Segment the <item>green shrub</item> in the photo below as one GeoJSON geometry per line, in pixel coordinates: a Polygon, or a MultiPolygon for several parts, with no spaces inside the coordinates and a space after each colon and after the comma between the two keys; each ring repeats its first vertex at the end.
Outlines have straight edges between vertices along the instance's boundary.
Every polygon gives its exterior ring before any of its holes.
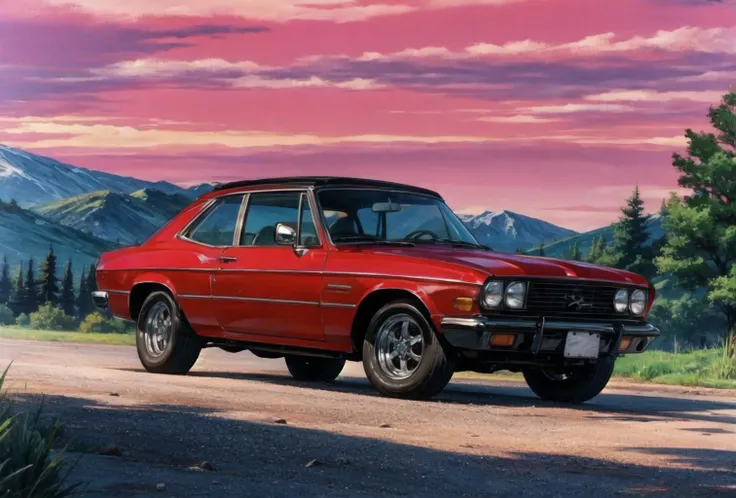
{"type": "Polygon", "coordinates": [[[24,313],[21,313],[16,319],[16,324],[20,327],[26,328],[30,326],[30,320],[29,316],[24,313]]]}
{"type": "Polygon", "coordinates": [[[126,321],[116,318],[106,319],[100,312],[95,312],[88,315],[87,316],[80,326],[80,331],[84,333],[124,333],[132,330],[126,321]]]}
{"type": "Polygon", "coordinates": [[[16,322],[14,314],[10,308],[6,305],[0,303],[0,325],[14,325],[16,322]]]}
{"type": "Polygon", "coordinates": [[[95,312],[86,316],[86,317],[80,326],[80,331],[84,333],[98,332],[107,332],[106,328],[105,319],[103,315],[97,312],[95,312]]]}
{"type": "Polygon", "coordinates": [[[3,498],[63,498],[72,495],[79,485],[65,486],[66,474],[62,471],[62,454],[52,455],[52,448],[59,436],[60,425],[56,422],[50,428],[42,431],[40,422],[41,410],[37,410],[32,414],[18,414],[11,418],[6,394],[2,388],[8,369],[0,377],[0,493],[3,498]]]}
{"type": "Polygon", "coordinates": [[[49,303],[44,303],[37,311],[30,314],[30,324],[32,328],[43,330],[68,330],[74,328],[74,318],[65,314],[62,308],[49,303]]]}

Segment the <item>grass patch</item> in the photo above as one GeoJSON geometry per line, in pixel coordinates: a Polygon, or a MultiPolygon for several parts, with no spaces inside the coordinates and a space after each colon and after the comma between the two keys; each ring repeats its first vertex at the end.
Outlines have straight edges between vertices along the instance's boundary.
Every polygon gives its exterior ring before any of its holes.
{"type": "Polygon", "coordinates": [[[22,339],[42,341],[61,342],[70,342],[93,343],[116,345],[135,345],[135,333],[84,333],[76,331],[54,331],[38,330],[15,327],[3,327],[0,327],[0,338],[22,339]]]}
{"type": "Polygon", "coordinates": [[[714,349],[698,350],[681,353],[671,353],[652,350],[641,354],[626,356],[617,360],[614,375],[629,378],[638,381],[675,385],[696,386],[723,388],[736,388],[736,358],[728,357],[723,347],[714,349]]]}

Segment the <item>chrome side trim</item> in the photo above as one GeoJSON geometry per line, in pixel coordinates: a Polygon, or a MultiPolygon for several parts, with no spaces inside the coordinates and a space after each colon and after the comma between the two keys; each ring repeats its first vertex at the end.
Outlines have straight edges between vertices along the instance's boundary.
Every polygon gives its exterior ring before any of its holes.
{"type": "MultiPolygon", "coordinates": [[[[312,275],[357,277],[398,279],[433,282],[439,282],[478,287],[482,287],[483,283],[465,281],[461,280],[437,277],[432,277],[405,275],[396,275],[380,273],[358,272],[346,272],[314,270],[295,270],[263,269],[201,268],[175,268],[139,268],[135,271],[149,271],[202,272],[230,272],[253,273],[282,273],[312,275]]],[[[113,269],[108,271],[131,271],[128,269],[113,269]]]]}
{"type": "Polygon", "coordinates": [[[327,289],[331,290],[344,291],[351,290],[352,286],[351,285],[337,284],[327,284],[327,289]]]}
{"type": "Polygon", "coordinates": [[[256,302],[280,304],[306,305],[311,306],[335,308],[356,308],[358,305],[350,304],[325,302],[290,300],[267,298],[246,297],[226,296],[212,296],[189,294],[183,294],[176,297],[179,299],[192,299],[215,300],[230,300],[248,302],[256,302]]]}
{"type": "Polygon", "coordinates": [[[115,294],[126,295],[130,294],[130,291],[105,289],[107,290],[100,290],[110,294],[115,294]]]}

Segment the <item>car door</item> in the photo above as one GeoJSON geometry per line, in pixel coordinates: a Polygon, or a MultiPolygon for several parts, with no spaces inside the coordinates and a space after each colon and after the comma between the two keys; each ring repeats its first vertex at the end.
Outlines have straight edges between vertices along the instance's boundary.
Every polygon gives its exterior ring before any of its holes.
{"type": "Polygon", "coordinates": [[[213,284],[213,293],[217,318],[222,328],[227,332],[246,335],[286,337],[310,341],[324,340],[320,309],[321,274],[325,263],[326,249],[319,240],[307,192],[296,190],[257,192],[249,194],[237,245],[223,250],[213,284]],[[297,243],[293,245],[278,245],[275,238],[277,224],[287,225],[296,231],[297,243]]]}
{"type": "Polygon", "coordinates": [[[181,271],[169,272],[168,276],[177,288],[177,298],[189,322],[197,331],[202,333],[219,332],[221,329],[215,315],[211,296],[214,271],[218,268],[220,256],[224,247],[232,246],[236,238],[236,230],[243,208],[244,194],[222,196],[212,201],[189,225],[178,237],[177,250],[173,257],[183,262],[181,271]]]}

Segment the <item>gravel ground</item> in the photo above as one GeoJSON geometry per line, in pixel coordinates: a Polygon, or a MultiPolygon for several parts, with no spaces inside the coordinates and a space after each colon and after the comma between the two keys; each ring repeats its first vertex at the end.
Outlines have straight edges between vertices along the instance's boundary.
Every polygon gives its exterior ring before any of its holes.
{"type": "Polygon", "coordinates": [[[85,482],[84,497],[301,496],[437,497],[490,496],[736,496],[736,391],[667,387],[613,382],[604,393],[585,405],[573,407],[541,402],[523,385],[489,377],[487,382],[456,379],[434,402],[393,400],[378,396],[366,380],[359,364],[349,364],[335,384],[308,385],[291,381],[281,360],[261,360],[249,354],[206,350],[189,376],[160,376],[143,372],[133,347],[0,340],[0,366],[12,361],[8,384],[20,403],[37,403],[41,393],[48,413],[61,416],[74,465],[70,480],[85,482]]]}

